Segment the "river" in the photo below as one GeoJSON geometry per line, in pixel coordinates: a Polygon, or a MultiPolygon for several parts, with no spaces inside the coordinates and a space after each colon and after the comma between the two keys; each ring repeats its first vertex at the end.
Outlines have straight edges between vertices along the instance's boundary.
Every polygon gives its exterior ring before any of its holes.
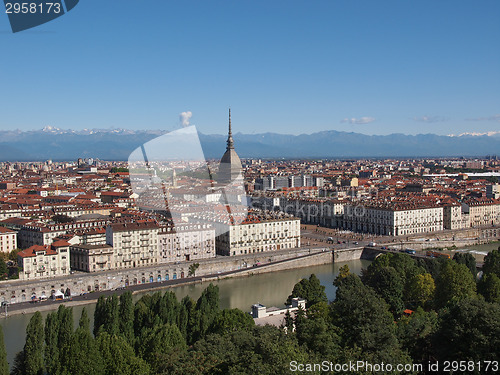
{"type": "MultiPolygon", "coordinates": [[[[362,267],[367,267],[370,261],[356,260],[344,263],[322,265],[262,274],[245,277],[238,277],[220,280],[213,283],[219,286],[220,292],[220,308],[238,308],[244,311],[250,311],[251,305],[258,302],[268,307],[274,306],[281,307],[297,282],[313,273],[317,276],[326,288],[326,293],[329,300],[334,300],[336,288],[332,285],[340,266],[347,264],[352,272],[360,274],[362,267]]],[[[30,319],[33,314],[19,314],[0,319],[0,323],[3,329],[8,361],[12,365],[15,354],[23,348],[26,328],[30,319]]],[[[179,300],[187,295],[196,300],[209,283],[198,283],[196,284],[166,288],[174,291],[179,300]]],[[[84,306],[73,306],[73,313],[76,326],[82,310],[85,306],[91,319],[91,326],[93,326],[93,316],[95,308],[95,302],[84,306]]],[[[146,293],[152,293],[156,291],[144,291],[134,295],[134,300],[137,300],[146,293]]],[[[41,313],[44,318],[51,311],[45,311],[41,313]]]]}

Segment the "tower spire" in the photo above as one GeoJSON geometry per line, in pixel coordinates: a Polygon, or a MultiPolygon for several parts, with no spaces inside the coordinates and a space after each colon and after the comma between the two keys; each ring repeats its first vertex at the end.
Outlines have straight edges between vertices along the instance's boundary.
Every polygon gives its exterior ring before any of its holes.
{"type": "Polygon", "coordinates": [[[234,142],[232,136],[231,118],[231,110],[229,107],[229,129],[227,143],[227,149],[234,149],[234,142]]]}

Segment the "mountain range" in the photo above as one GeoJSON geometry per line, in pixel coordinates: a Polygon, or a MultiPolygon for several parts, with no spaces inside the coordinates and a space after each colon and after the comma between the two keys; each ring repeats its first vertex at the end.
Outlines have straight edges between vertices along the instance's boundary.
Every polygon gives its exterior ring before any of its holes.
{"type": "MultiPolygon", "coordinates": [[[[308,134],[292,135],[272,133],[246,134],[238,133],[233,135],[236,150],[241,158],[314,158],[403,157],[480,156],[500,154],[500,132],[478,133],[466,133],[458,135],[443,135],[427,134],[409,135],[401,134],[379,135],[366,135],[358,133],[331,130],[308,134]]],[[[0,131],[0,161],[72,160],[89,157],[105,160],[127,160],[130,153],[141,144],[168,132],[160,130],[99,129],[66,130],[48,126],[41,130],[29,131],[14,130],[10,131],[0,131]]],[[[224,153],[226,135],[210,135],[198,133],[206,158],[218,159],[224,153]]]]}

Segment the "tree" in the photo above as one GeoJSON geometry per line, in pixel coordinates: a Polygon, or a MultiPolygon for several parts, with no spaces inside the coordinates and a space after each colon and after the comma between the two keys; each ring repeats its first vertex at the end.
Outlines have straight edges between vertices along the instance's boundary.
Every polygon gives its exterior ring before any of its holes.
{"type": "Polygon", "coordinates": [[[45,368],[47,373],[56,375],[60,373],[59,348],[58,344],[59,324],[57,313],[54,312],[47,315],[45,322],[45,357],[44,355],[45,368]]]}
{"type": "Polygon", "coordinates": [[[141,357],[144,359],[155,369],[159,366],[157,363],[157,359],[160,355],[168,353],[175,349],[182,350],[186,349],[187,347],[185,340],[177,326],[166,323],[155,327],[151,329],[146,329],[141,339],[140,352],[141,357]]]}
{"type": "Polygon", "coordinates": [[[193,276],[194,278],[197,269],[199,268],[200,264],[198,263],[194,263],[189,266],[188,276],[193,276]]]}
{"type": "Polygon", "coordinates": [[[345,282],[343,281],[347,281],[348,282],[351,278],[352,280],[352,275],[350,272],[348,265],[347,264],[341,267],[340,266],[339,272],[333,283],[334,286],[338,287],[344,284],[345,282]]]}
{"type": "Polygon", "coordinates": [[[162,297],[161,293],[158,293],[156,301],[154,304],[154,313],[158,315],[160,319],[163,323],[177,324],[178,320],[178,316],[180,308],[180,305],[174,292],[172,291],[167,291],[162,297]]]}
{"type": "Polygon", "coordinates": [[[380,267],[373,270],[367,278],[366,284],[371,287],[389,304],[391,312],[395,315],[400,315],[404,308],[403,301],[403,289],[404,285],[400,275],[391,265],[387,267],[380,267]]]}
{"type": "Polygon", "coordinates": [[[57,215],[52,216],[52,220],[56,223],[64,223],[73,222],[74,220],[66,215],[61,214],[57,214],[57,215]]]}
{"type": "Polygon", "coordinates": [[[487,300],[485,301],[491,302],[500,303],[500,278],[494,273],[488,273],[484,274],[482,278],[478,284],[478,290],[481,295],[487,300]]]}
{"type": "Polygon", "coordinates": [[[444,307],[447,303],[461,300],[467,298],[472,298],[476,297],[476,282],[469,269],[463,264],[459,264],[448,260],[444,266],[436,282],[436,298],[435,302],[437,307],[444,307]]]}
{"type": "Polygon", "coordinates": [[[180,303],[178,316],[177,325],[179,329],[188,342],[188,331],[191,331],[191,328],[194,324],[192,316],[193,314],[195,303],[189,296],[185,296],[180,303]]]}
{"type": "Polygon", "coordinates": [[[84,307],[79,321],[79,325],[71,339],[69,354],[68,358],[65,358],[65,372],[71,374],[78,374],[99,375],[104,374],[104,365],[99,351],[97,350],[96,343],[90,331],[89,324],[89,320],[86,309],[84,307]]]}
{"type": "Polygon", "coordinates": [[[57,342],[59,353],[59,359],[61,367],[63,368],[67,367],[67,363],[71,356],[71,344],[73,333],[73,325],[74,321],[73,319],[72,308],[67,308],[63,305],[60,305],[57,312],[58,330],[58,335],[57,342]]]}
{"type": "MultiPolygon", "coordinates": [[[[192,366],[193,360],[199,358],[199,363],[203,365],[202,370],[196,362],[194,371],[181,371],[177,370],[177,374],[193,373],[198,374],[266,374],[280,375],[289,373],[290,362],[295,360],[299,363],[306,363],[309,357],[305,348],[299,346],[294,336],[285,334],[283,330],[272,326],[256,326],[250,331],[236,331],[224,336],[215,334],[210,335],[194,344],[191,352],[185,358],[184,362],[190,361],[183,366],[192,366]]],[[[170,368],[163,373],[174,373],[170,368]]],[[[171,363],[165,365],[171,367],[171,363]]]]}
{"type": "Polygon", "coordinates": [[[1,324],[0,326],[0,375],[8,375],[9,373],[9,368],[7,360],[7,356],[5,348],[3,330],[1,324]]]}
{"type": "Polygon", "coordinates": [[[219,288],[210,283],[208,287],[203,291],[196,304],[195,311],[195,320],[196,324],[191,334],[191,338],[195,341],[202,337],[204,337],[220,312],[219,307],[219,288]]]}
{"type": "Polygon", "coordinates": [[[105,324],[106,318],[106,299],[102,294],[98,299],[94,313],[94,326],[93,333],[96,337],[98,333],[100,328],[105,324]]]}
{"type": "Polygon", "coordinates": [[[344,344],[352,348],[356,347],[361,348],[365,352],[374,352],[385,351],[388,353],[398,348],[398,345],[394,329],[393,317],[384,301],[370,288],[363,285],[359,277],[353,274],[349,274],[349,276],[345,277],[339,285],[336,294],[336,299],[331,306],[333,322],[337,326],[343,331],[342,340],[344,344]]]}
{"type": "Polygon", "coordinates": [[[300,345],[305,345],[311,351],[318,354],[322,357],[327,357],[331,360],[338,358],[338,353],[340,350],[340,345],[341,339],[339,334],[339,330],[330,323],[330,319],[327,312],[329,308],[325,302],[319,302],[307,310],[307,318],[305,313],[301,308],[297,311],[294,322],[296,330],[296,335],[300,345]]]}
{"type": "Polygon", "coordinates": [[[14,262],[17,262],[18,258],[17,254],[22,250],[18,248],[17,248],[15,249],[14,249],[9,253],[8,260],[10,260],[14,262]]]}
{"type": "Polygon", "coordinates": [[[256,325],[253,319],[250,314],[244,312],[238,309],[223,309],[214,321],[210,330],[211,332],[219,334],[227,334],[236,331],[246,330],[250,329],[256,325]]]}
{"type": "MultiPolygon", "coordinates": [[[[362,279],[365,284],[375,288],[378,293],[384,293],[382,287],[377,287],[380,281],[380,275],[384,275],[385,279],[390,278],[393,282],[397,283],[396,278],[393,272],[386,270],[381,274],[380,273],[383,268],[392,267],[399,276],[402,286],[402,294],[400,303],[398,296],[400,292],[391,292],[385,293],[384,298],[389,297],[389,300],[385,299],[391,306],[392,311],[396,313],[402,310],[402,306],[403,302],[408,303],[408,298],[410,287],[409,282],[415,275],[425,273],[424,268],[420,267],[414,259],[407,254],[397,253],[387,253],[376,258],[364,272],[362,279]]],[[[394,287],[396,283],[391,286],[394,287]]]]}
{"type": "Polygon", "coordinates": [[[97,336],[100,330],[104,330],[113,335],[119,334],[119,305],[118,298],[114,293],[111,297],[107,298],[100,296],[96,305],[96,309],[94,313],[94,336],[97,336]]]}
{"type": "Polygon", "coordinates": [[[105,329],[112,335],[116,335],[119,334],[119,303],[118,298],[114,293],[112,296],[106,299],[105,329]]]}
{"type": "Polygon", "coordinates": [[[427,258],[419,258],[416,260],[418,265],[425,270],[424,272],[430,273],[433,279],[436,281],[443,267],[447,262],[448,261],[444,258],[431,258],[425,257],[427,258]]]}
{"type": "Polygon", "coordinates": [[[123,173],[128,173],[129,171],[129,169],[125,167],[112,167],[109,172],[112,173],[122,172],[123,173]]]}
{"type": "Polygon", "coordinates": [[[44,332],[41,313],[38,310],[31,318],[26,330],[26,339],[23,351],[24,351],[24,360],[23,367],[25,375],[39,375],[43,374],[44,370],[43,352],[44,332]]]}
{"type": "Polygon", "coordinates": [[[408,300],[416,307],[420,306],[424,308],[426,304],[433,299],[435,291],[435,282],[430,273],[425,273],[416,275],[410,280],[409,285],[409,291],[408,300]]]}
{"type": "Polygon", "coordinates": [[[25,355],[24,350],[21,350],[15,355],[14,360],[13,367],[12,365],[11,375],[24,375],[26,374],[25,367],[25,355]]]}
{"type": "Polygon", "coordinates": [[[103,359],[104,375],[145,375],[150,374],[150,367],[145,361],[135,355],[133,349],[122,336],[113,336],[102,329],[96,339],[97,343],[97,348],[103,359]]]}
{"type": "Polygon", "coordinates": [[[469,253],[466,253],[458,252],[454,254],[453,260],[460,264],[465,264],[471,272],[474,277],[475,278],[476,278],[477,272],[476,261],[473,255],[469,253]]]}
{"type": "Polygon", "coordinates": [[[294,320],[289,311],[288,309],[285,314],[284,320],[282,324],[282,328],[286,329],[286,333],[292,333],[294,328],[294,320]]]}
{"type": "Polygon", "coordinates": [[[298,282],[294,287],[286,302],[287,304],[291,304],[293,298],[297,297],[302,298],[306,300],[306,307],[309,307],[319,302],[328,302],[325,291],[325,286],[321,285],[320,281],[315,274],[311,274],[309,279],[303,279],[298,282]]]}
{"type": "Polygon", "coordinates": [[[8,271],[7,266],[4,260],[2,259],[0,259],[0,280],[4,280],[8,278],[8,271]]]}
{"type": "Polygon", "coordinates": [[[490,252],[488,254],[484,259],[483,270],[484,273],[493,273],[500,277],[500,248],[499,246],[498,250],[493,250],[490,252]]]}
{"type": "Polygon", "coordinates": [[[434,311],[425,312],[422,308],[418,307],[410,316],[403,317],[398,321],[397,328],[397,334],[399,342],[402,344],[402,348],[408,350],[409,353],[414,361],[422,363],[430,360],[433,354],[433,349],[431,344],[433,335],[439,327],[438,314],[434,311]]]}
{"type": "Polygon", "coordinates": [[[441,318],[441,327],[436,333],[434,339],[435,350],[437,358],[443,360],[472,360],[476,361],[483,360],[487,360],[492,361],[500,359],[500,317],[500,305],[495,303],[489,303],[481,299],[472,299],[469,298],[456,302],[449,310],[445,310],[441,318]]]}
{"type": "Polygon", "coordinates": [[[132,293],[129,291],[127,291],[121,295],[119,299],[119,331],[126,339],[130,344],[133,344],[134,338],[134,305],[132,299],[132,293]]]}

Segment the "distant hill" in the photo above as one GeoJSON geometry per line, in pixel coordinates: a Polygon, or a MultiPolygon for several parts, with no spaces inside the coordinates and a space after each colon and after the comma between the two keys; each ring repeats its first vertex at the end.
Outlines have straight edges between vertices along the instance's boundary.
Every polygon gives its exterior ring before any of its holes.
{"type": "MultiPolygon", "coordinates": [[[[500,153],[500,137],[496,134],[465,134],[458,136],[443,136],[432,134],[407,135],[401,134],[379,135],[366,135],[352,132],[325,131],[311,134],[291,135],[271,133],[257,134],[234,134],[236,151],[242,157],[277,158],[342,158],[365,157],[404,157],[447,156],[481,156],[500,153]]],[[[74,160],[80,157],[92,157],[104,160],[127,160],[130,153],[140,145],[166,132],[160,131],[137,131],[118,129],[104,130],[96,129],[77,131],[48,127],[38,131],[0,131],[0,161],[59,160],[74,160]]],[[[226,136],[199,134],[206,158],[219,158],[224,153],[226,136]]]]}

